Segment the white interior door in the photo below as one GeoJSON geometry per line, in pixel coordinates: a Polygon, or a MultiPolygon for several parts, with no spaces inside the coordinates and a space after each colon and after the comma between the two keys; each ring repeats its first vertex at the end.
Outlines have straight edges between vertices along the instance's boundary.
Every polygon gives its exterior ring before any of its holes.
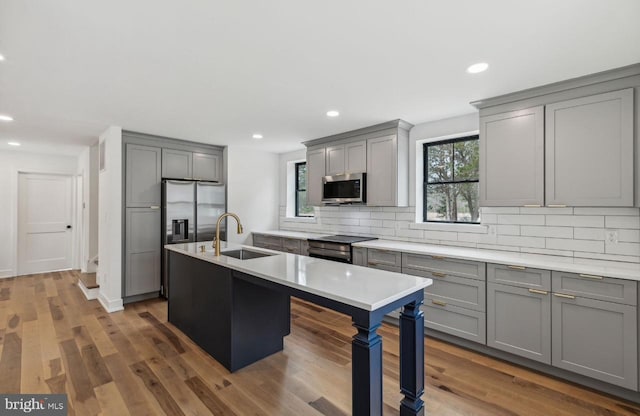
{"type": "Polygon", "coordinates": [[[26,174],[20,173],[19,179],[18,232],[18,274],[23,275],[71,268],[72,256],[72,242],[73,188],[72,177],[60,175],[32,174],[26,174]]]}

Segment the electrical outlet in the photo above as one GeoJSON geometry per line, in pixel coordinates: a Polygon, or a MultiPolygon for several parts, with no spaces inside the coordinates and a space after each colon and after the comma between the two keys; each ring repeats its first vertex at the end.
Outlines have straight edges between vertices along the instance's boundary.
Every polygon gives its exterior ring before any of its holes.
{"type": "Polygon", "coordinates": [[[605,234],[606,242],[610,244],[617,244],[618,242],[618,232],[615,230],[607,230],[605,234]]]}

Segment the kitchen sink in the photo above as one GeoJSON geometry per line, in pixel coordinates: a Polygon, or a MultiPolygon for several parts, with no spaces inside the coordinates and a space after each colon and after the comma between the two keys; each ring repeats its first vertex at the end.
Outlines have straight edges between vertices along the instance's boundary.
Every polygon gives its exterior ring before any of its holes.
{"type": "Polygon", "coordinates": [[[222,251],[221,254],[226,256],[233,257],[242,260],[244,260],[272,256],[276,254],[260,252],[244,249],[238,249],[236,250],[222,251]]]}

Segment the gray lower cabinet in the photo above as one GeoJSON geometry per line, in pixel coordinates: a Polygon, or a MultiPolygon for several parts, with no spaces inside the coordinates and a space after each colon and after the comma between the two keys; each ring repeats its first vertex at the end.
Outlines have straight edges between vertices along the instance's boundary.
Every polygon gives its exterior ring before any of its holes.
{"type": "Polygon", "coordinates": [[[126,147],[125,161],[126,165],[125,185],[126,199],[126,207],[144,207],[159,206],[161,202],[161,184],[162,170],[161,166],[162,154],[161,148],[128,143],[126,147]]]}
{"type": "Polygon", "coordinates": [[[191,179],[193,176],[193,153],[186,151],[170,149],[166,149],[162,148],[162,178],[181,179],[191,179]]]}
{"type": "Polygon", "coordinates": [[[128,297],[160,291],[161,279],[160,265],[161,261],[161,213],[160,209],[146,208],[126,208],[125,279],[124,296],[128,297]]]}
{"type": "Polygon", "coordinates": [[[205,180],[209,181],[222,182],[222,155],[219,153],[214,154],[202,153],[193,153],[193,178],[199,180],[205,180]]]}
{"type": "Polygon", "coordinates": [[[402,253],[388,250],[374,249],[369,248],[367,251],[367,264],[369,267],[399,273],[401,272],[401,265],[402,253]]]}
{"type": "Polygon", "coordinates": [[[281,251],[301,255],[308,255],[308,241],[296,238],[281,237],[263,234],[253,233],[253,246],[279,251],[281,251]]]}
{"type": "Polygon", "coordinates": [[[435,299],[425,299],[425,303],[421,308],[424,312],[424,321],[425,327],[456,336],[482,344],[486,344],[486,317],[485,313],[455,306],[435,299]]]}
{"type": "Polygon", "coordinates": [[[367,266],[367,248],[357,247],[352,247],[352,261],[354,265],[365,266],[367,266]]]}
{"type": "Polygon", "coordinates": [[[282,247],[283,251],[294,254],[300,254],[301,252],[301,240],[297,239],[289,238],[282,238],[282,247]]]}
{"type": "Polygon", "coordinates": [[[544,109],[542,105],[521,110],[480,117],[480,136],[479,140],[480,150],[479,176],[480,180],[480,206],[503,206],[544,205],[544,109]]]}
{"type": "Polygon", "coordinates": [[[621,90],[553,103],[545,107],[545,175],[546,205],[587,206],[634,206],[634,120],[633,88],[621,90]]]}
{"type": "Polygon", "coordinates": [[[325,174],[325,147],[307,150],[306,158],[307,168],[307,204],[311,206],[317,206],[322,205],[322,179],[325,174]]]}
{"type": "Polygon", "coordinates": [[[551,271],[512,265],[487,264],[487,281],[495,283],[537,289],[547,291],[551,290],[551,271]]]}
{"type": "Polygon", "coordinates": [[[637,317],[637,307],[562,294],[554,293],[553,300],[553,334],[552,353],[554,366],[603,381],[637,391],[638,384],[637,317]]]}
{"type": "Polygon", "coordinates": [[[280,237],[268,235],[261,234],[257,234],[253,233],[253,244],[254,246],[273,250],[282,251],[282,238],[280,237]]]}
{"type": "Polygon", "coordinates": [[[491,347],[551,365],[551,305],[549,292],[532,288],[518,287],[492,283],[487,283],[487,345],[491,347]]]}

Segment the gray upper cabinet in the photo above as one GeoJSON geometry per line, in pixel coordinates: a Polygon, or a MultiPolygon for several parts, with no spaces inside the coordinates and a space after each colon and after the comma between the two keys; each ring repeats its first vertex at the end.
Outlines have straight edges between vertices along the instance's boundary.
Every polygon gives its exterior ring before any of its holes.
{"type": "Polygon", "coordinates": [[[555,293],[553,299],[553,340],[552,353],[554,366],[636,391],[638,385],[637,378],[638,367],[637,354],[637,308],[632,306],[555,293]]]}
{"type": "Polygon", "coordinates": [[[221,154],[193,153],[193,179],[222,182],[222,158],[221,154]]]}
{"type": "Polygon", "coordinates": [[[546,106],[546,201],[548,205],[589,206],[633,206],[634,147],[633,128],[633,88],[554,103],[546,106]]]}
{"type": "Polygon", "coordinates": [[[126,172],[125,176],[126,188],[126,207],[144,207],[159,206],[161,202],[161,149],[157,147],[153,147],[134,144],[126,144],[126,172]]]}
{"type": "Polygon", "coordinates": [[[405,157],[399,158],[400,154],[406,152],[399,147],[398,135],[391,135],[367,140],[367,205],[372,206],[406,206],[408,202],[408,182],[405,181],[405,175],[400,174],[398,170],[403,171],[404,167],[399,166],[399,163],[409,164],[405,157]]]}
{"type": "Polygon", "coordinates": [[[162,149],[162,178],[183,179],[189,179],[193,177],[193,156],[192,152],[169,149],[162,149]]]}
{"type": "Polygon", "coordinates": [[[125,278],[124,296],[133,296],[156,292],[160,291],[161,277],[160,267],[161,261],[161,211],[157,208],[126,208],[125,278]]]}
{"type": "Polygon", "coordinates": [[[307,150],[307,201],[308,205],[318,206],[322,204],[322,177],[325,176],[325,148],[324,147],[313,150],[307,150]]]}
{"type": "Polygon", "coordinates": [[[480,117],[480,206],[505,206],[544,205],[544,109],[542,105],[527,109],[480,117]]]}
{"type": "Polygon", "coordinates": [[[367,160],[366,156],[367,146],[367,142],[364,140],[361,141],[329,146],[326,147],[326,175],[336,175],[348,173],[359,173],[367,171],[367,160]]]}

